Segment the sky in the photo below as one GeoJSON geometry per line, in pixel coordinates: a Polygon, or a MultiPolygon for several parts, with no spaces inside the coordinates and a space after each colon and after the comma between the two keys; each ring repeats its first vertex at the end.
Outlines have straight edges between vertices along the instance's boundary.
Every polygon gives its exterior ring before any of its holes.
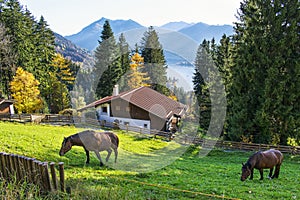
{"type": "Polygon", "coordinates": [[[77,33],[87,26],[103,17],[114,20],[118,19],[122,19],[126,20],[131,19],[146,27],[151,26],[160,26],[169,22],[173,22],[184,21],[190,23],[202,22],[212,25],[216,25],[231,24],[237,21],[236,16],[241,0],[19,0],[20,4],[27,7],[27,8],[38,20],[42,14],[49,26],[54,31],[64,36],[77,33]]]}

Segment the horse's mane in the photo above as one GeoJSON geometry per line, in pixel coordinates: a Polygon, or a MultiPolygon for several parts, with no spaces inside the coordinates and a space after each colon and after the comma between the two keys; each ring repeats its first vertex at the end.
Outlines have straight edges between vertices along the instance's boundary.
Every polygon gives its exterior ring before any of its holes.
{"type": "Polygon", "coordinates": [[[63,143],[64,142],[70,141],[72,145],[77,145],[81,146],[83,145],[78,133],[71,135],[65,138],[64,139],[63,143]]]}
{"type": "Polygon", "coordinates": [[[73,137],[78,137],[79,136],[77,132],[76,134],[71,135],[65,138],[67,140],[75,138],[73,137]]]}
{"type": "Polygon", "coordinates": [[[245,165],[250,167],[249,168],[251,168],[251,166],[254,164],[252,163],[251,165],[251,162],[254,158],[255,157],[262,152],[260,151],[257,152],[250,156],[248,160],[245,165]]]}

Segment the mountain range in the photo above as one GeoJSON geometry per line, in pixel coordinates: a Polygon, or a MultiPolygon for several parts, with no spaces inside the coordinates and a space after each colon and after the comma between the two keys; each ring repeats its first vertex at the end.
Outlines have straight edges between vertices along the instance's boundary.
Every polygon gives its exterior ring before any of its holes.
{"type": "MultiPolygon", "coordinates": [[[[197,23],[188,23],[180,21],[182,22],[171,22],[159,27],[154,27],[158,34],[159,40],[162,45],[168,66],[168,77],[172,78],[174,77],[178,80],[178,84],[187,90],[191,90],[193,83],[191,82],[194,71],[194,67],[190,67],[194,61],[199,44],[205,39],[210,41],[213,37],[218,44],[221,38],[225,34],[229,36],[233,34],[233,27],[230,25],[209,25],[201,22],[197,23]]],[[[78,33],[64,37],[56,33],[55,34],[56,50],[63,55],[75,62],[83,63],[83,67],[92,69],[94,60],[92,51],[99,45],[98,41],[102,32],[105,21],[108,20],[117,41],[120,34],[123,33],[131,49],[134,49],[135,44],[140,44],[141,40],[148,28],[132,20],[110,20],[102,17],[100,20],[96,21],[85,27],[78,33]]]]}
{"type": "MultiPolygon", "coordinates": [[[[79,32],[75,34],[64,37],[71,41],[78,46],[91,51],[95,49],[98,45],[98,40],[100,39],[101,31],[103,30],[103,26],[106,20],[108,20],[113,31],[115,35],[119,35],[121,33],[125,33],[129,31],[136,30],[140,33],[140,30],[146,31],[147,27],[143,26],[140,24],[130,19],[128,20],[112,20],[104,18],[99,19],[101,20],[96,21],[85,27],[79,32]]],[[[214,37],[216,41],[220,40],[223,34],[229,35],[233,35],[233,27],[230,25],[209,25],[201,22],[199,23],[173,22],[171,22],[159,27],[155,27],[159,33],[165,33],[165,31],[172,31],[177,32],[183,34],[198,43],[202,42],[204,38],[205,39],[210,40],[214,37]]],[[[140,42],[140,40],[136,40],[133,45],[140,42]]],[[[129,38],[128,41],[132,41],[129,38]]]]}

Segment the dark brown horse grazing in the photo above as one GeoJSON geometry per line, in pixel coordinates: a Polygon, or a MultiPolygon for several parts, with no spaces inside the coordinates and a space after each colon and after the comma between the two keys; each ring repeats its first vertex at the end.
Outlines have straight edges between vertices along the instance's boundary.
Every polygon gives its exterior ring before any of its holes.
{"type": "Polygon", "coordinates": [[[107,151],[108,153],[107,157],[106,158],[106,162],[108,161],[112,151],[112,149],[114,150],[115,158],[115,162],[116,164],[118,153],[119,140],[118,136],[111,132],[98,132],[91,130],[85,130],[87,131],[80,132],[70,136],[64,139],[60,150],[59,155],[62,156],[69,151],[72,147],[73,146],[81,146],[85,149],[87,159],[86,162],[88,164],[90,160],[89,153],[89,151],[94,151],[100,161],[100,166],[104,166],[100,155],[99,152],[103,151],[107,151]]]}
{"type": "Polygon", "coordinates": [[[272,149],[262,152],[258,152],[252,155],[248,160],[246,164],[242,164],[242,170],[241,181],[245,181],[250,174],[250,180],[254,179],[253,178],[253,174],[254,168],[258,169],[260,173],[260,180],[263,180],[263,169],[269,168],[270,169],[269,176],[271,178],[278,178],[281,164],[282,164],[283,159],[283,155],[280,151],[272,149]],[[273,176],[272,175],[273,169],[275,165],[275,172],[273,176]]]}

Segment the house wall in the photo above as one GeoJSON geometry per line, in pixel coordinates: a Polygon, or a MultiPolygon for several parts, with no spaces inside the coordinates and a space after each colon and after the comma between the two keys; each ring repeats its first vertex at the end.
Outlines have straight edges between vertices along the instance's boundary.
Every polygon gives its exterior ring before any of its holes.
{"type": "Polygon", "coordinates": [[[159,130],[164,131],[166,131],[166,120],[160,118],[155,115],[151,114],[149,114],[149,115],[151,119],[151,129],[159,130]]]}
{"type": "MultiPolygon", "coordinates": [[[[10,106],[13,104],[9,103],[3,103],[1,104],[0,105],[0,113],[10,113],[10,106]]],[[[12,112],[11,114],[13,114],[12,112]]]]}
{"type": "Polygon", "coordinates": [[[149,114],[149,112],[142,109],[128,102],[121,99],[116,99],[109,103],[103,104],[97,107],[96,110],[99,122],[100,121],[102,121],[102,123],[109,122],[107,123],[112,123],[117,121],[120,125],[127,125],[132,126],[149,129],[153,129],[157,130],[166,131],[166,126],[167,120],[159,118],[158,116],[151,114],[149,114]]]}
{"type": "Polygon", "coordinates": [[[149,121],[150,119],[148,112],[128,102],[121,99],[116,99],[111,102],[111,111],[112,111],[111,115],[115,117],[127,118],[132,119],[145,120],[149,121]]]}
{"type": "MultiPolygon", "coordinates": [[[[126,125],[130,126],[139,127],[145,129],[149,129],[150,131],[150,120],[144,119],[139,119],[133,118],[137,116],[136,115],[131,113],[130,111],[134,109],[135,112],[136,110],[133,105],[123,106],[125,105],[120,102],[115,102],[112,104],[103,104],[97,107],[96,109],[98,120],[102,123],[112,123],[117,122],[121,125],[123,125],[122,127],[126,128],[126,125]]],[[[148,117],[148,112],[147,115],[148,117]]]]}

